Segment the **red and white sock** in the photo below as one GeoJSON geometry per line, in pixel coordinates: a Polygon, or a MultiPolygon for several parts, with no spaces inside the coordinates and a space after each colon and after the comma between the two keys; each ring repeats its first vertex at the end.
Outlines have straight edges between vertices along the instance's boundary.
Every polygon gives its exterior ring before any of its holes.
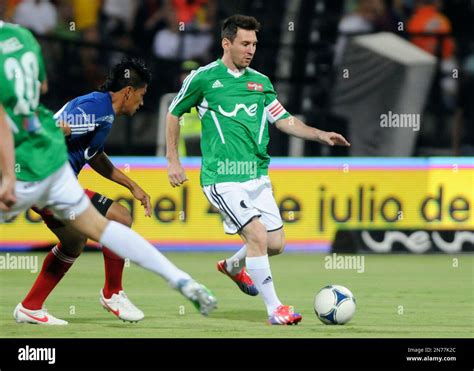
{"type": "Polygon", "coordinates": [[[113,294],[118,294],[122,289],[122,278],[125,260],[120,257],[107,248],[103,247],[104,264],[105,272],[105,282],[103,290],[103,294],[106,299],[110,299],[113,294]]]}
{"type": "Polygon", "coordinates": [[[46,299],[75,261],[77,256],[73,257],[66,254],[61,250],[61,244],[58,244],[49,252],[44,261],[41,271],[29,293],[22,302],[23,307],[30,310],[36,310],[41,309],[46,299]]]}

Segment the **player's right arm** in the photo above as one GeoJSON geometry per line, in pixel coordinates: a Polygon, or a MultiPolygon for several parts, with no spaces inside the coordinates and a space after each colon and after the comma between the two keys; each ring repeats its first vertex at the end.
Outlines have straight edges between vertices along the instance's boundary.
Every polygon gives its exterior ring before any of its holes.
{"type": "Polygon", "coordinates": [[[142,206],[145,208],[145,216],[150,217],[152,212],[151,209],[150,196],[136,183],[124,173],[114,166],[105,152],[100,152],[88,161],[91,168],[104,177],[128,189],[136,199],[140,201],[142,206]]]}
{"type": "Polygon", "coordinates": [[[168,163],[168,175],[169,181],[172,187],[179,186],[188,180],[186,176],[185,171],[183,167],[180,162],[178,149],[178,145],[180,133],[179,121],[179,117],[175,116],[169,112],[167,116],[166,125],[166,145],[167,149],[166,156],[168,163]]]}
{"type": "Polygon", "coordinates": [[[184,169],[181,164],[179,158],[178,147],[180,132],[179,119],[184,113],[189,112],[191,108],[197,105],[202,99],[202,92],[200,80],[201,74],[194,70],[183,82],[181,89],[170,105],[166,121],[166,146],[167,148],[166,157],[168,161],[168,176],[171,187],[181,186],[187,179],[184,169]]]}
{"type": "Polygon", "coordinates": [[[16,198],[14,193],[16,178],[14,171],[15,154],[14,149],[14,142],[12,133],[7,121],[6,114],[2,105],[0,103],[0,136],[1,140],[0,151],[0,169],[1,173],[0,194],[0,211],[9,211],[16,201],[16,198]]]}

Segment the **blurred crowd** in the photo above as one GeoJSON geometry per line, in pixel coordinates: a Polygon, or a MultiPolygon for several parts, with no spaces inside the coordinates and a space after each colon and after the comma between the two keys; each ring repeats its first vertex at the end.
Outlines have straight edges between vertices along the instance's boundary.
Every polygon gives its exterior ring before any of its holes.
{"type": "Polygon", "coordinates": [[[193,40],[187,44],[193,44],[191,48],[186,50],[184,55],[178,55],[179,50],[176,44],[175,35],[180,31],[197,31],[198,33],[212,29],[215,23],[215,1],[210,0],[58,0],[2,0],[3,8],[0,8],[0,18],[23,25],[39,35],[53,35],[93,42],[109,43],[126,48],[134,47],[144,52],[151,50],[158,56],[167,58],[190,57],[204,57],[209,45],[209,41],[193,40]]]}
{"type": "Polygon", "coordinates": [[[175,90],[179,82],[180,62],[189,59],[204,63],[211,59],[210,50],[213,39],[212,31],[215,27],[215,0],[24,0],[2,0],[0,7],[0,18],[25,26],[38,35],[48,62],[48,68],[56,77],[66,62],[72,70],[76,69],[75,80],[71,82],[78,91],[86,91],[98,85],[103,78],[108,68],[128,54],[138,55],[146,59],[153,71],[159,71],[161,85],[147,96],[155,98],[164,93],[175,90]],[[75,50],[70,49],[64,42],[59,46],[53,41],[57,40],[77,42],[75,50]],[[81,60],[80,68],[72,66],[73,61],[76,65],[81,60]]]}
{"type": "Polygon", "coordinates": [[[335,61],[336,65],[340,60],[348,37],[343,34],[379,32],[394,32],[407,38],[414,44],[429,53],[439,58],[441,62],[441,71],[447,76],[441,80],[444,102],[449,108],[454,108],[454,98],[457,87],[455,81],[450,75],[453,69],[457,67],[457,62],[455,56],[455,43],[452,34],[452,24],[443,12],[443,2],[439,0],[395,0],[391,1],[377,0],[360,0],[347,2],[348,13],[341,19],[337,29],[341,33],[336,46],[335,61]],[[439,36],[426,36],[425,33],[431,33],[439,36]]]}
{"type": "MultiPolygon", "coordinates": [[[[452,30],[451,21],[442,13],[442,0],[417,0],[413,1],[403,0],[386,1],[382,0],[359,0],[346,2],[347,13],[341,20],[338,26],[338,31],[343,34],[379,32],[393,32],[403,35],[428,33],[443,34],[450,34],[452,30]]],[[[437,37],[409,36],[410,40],[417,46],[434,55],[447,59],[453,57],[454,49],[454,41],[452,36],[444,37],[439,45],[437,37]]]]}
{"type": "Polygon", "coordinates": [[[424,129],[421,138],[430,138],[432,143],[439,143],[444,138],[450,138],[453,153],[458,154],[462,153],[460,138],[464,136],[464,141],[467,145],[464,152],[470,154],[474,153],[474,131],[471,124],[474,119],[473,101],[471,92],[474,86],[474,39],[472,31],[472,24],[474,9],[474,2],[459,0],[444,1],[440,0],[349,0],[345,2],[346,14],[341,19],[338,26],[339,35],[335,51],[335,63],[341,60],[347,38],[344,34],[376,32],[394,32],[406,38],[420,48],[437,57],[438,63],[436,75],[425,110],[424,129]]]}

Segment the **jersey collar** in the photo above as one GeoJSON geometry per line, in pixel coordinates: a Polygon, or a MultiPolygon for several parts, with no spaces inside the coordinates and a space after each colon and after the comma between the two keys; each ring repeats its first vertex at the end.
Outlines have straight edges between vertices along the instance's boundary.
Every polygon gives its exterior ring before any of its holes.
{"type": "Polygon", "coordinates": [[[222,68],[223,68],[230,74],[236,78],[238,78],[245,74],[247,70],[247,68],[242,69],[238,71],[234,71],[229,68],[223,63],[221,59],[216,60],[218,61],[222,68]]]}

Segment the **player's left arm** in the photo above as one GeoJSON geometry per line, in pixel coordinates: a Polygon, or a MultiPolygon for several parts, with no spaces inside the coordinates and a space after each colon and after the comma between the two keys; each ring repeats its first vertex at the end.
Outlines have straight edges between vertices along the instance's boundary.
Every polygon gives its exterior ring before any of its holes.
{"type": "Polygon", "coordinates": [[[93,158],[88,161],[89,165],[99,174],[108,179],[127,188],[131,192],[135,199],[139,200],[145,209],[145,216],[151,217],[151,207],[150,196],[136,183],[119,169],[114,166],[104,151],[96,154],[93,158]]]}
{"type": "Polygon", "coordinates": [[[329,132],[323,131],[305,124],[300,120],[293,116],[290,116],[283,119],[280,119],[275,122],[276,127],[280,130],[285,133],[302,139],[314,141],[332,146],[336,145],[345,146],[350,146],[350,143],[340,134],[333,132],[329,132]]]}

